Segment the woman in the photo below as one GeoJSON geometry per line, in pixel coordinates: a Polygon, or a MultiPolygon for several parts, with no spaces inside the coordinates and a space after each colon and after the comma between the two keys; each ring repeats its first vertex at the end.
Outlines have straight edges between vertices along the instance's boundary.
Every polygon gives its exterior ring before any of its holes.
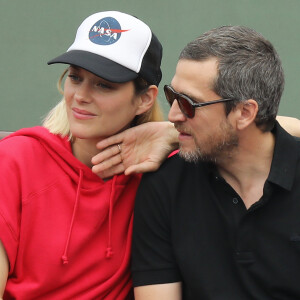
{"type": "MultiPolygon", "coordinates": [[[[103,180],[91,171],[91,159],[100,151],[95,147],[98,141],[120,132],[130,127],[150,121],[162,121],[162,114],[156,100],[161,74],[160,66],[162,54],[162,48],[160,43],[147,25],[136,18],[120,12],[110,11],[96,13],[85,19],[78,29],[75,40],[67,52],[50,61],[49,64],[62,63],[69,65],[64,85],[63,99],[46,117],[43,126],[21,129],[1,141],[0,148],[0,195],[0,298],[11,299],[129,299],[131,295],[131,282],[129,268],[131,234],[134,198],[141,177],[137,173],[129,176],[121,175],[103,180]]],[[[114,147],[121,152],[121,145],[114,147]]]]}

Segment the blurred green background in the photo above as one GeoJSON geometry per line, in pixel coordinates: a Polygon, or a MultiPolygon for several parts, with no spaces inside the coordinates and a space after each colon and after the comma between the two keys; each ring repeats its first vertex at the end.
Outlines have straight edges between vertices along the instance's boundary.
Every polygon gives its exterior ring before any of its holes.
{"type": "Polygon", "coordinates": [[[172,80],[179,52],[188,42],[209,29],[223,25],[245,25],[251,27],[260,32],[274,44],[282,60],[286,76],[286,85],[279,111],[281,115],[287,115],[300,118],[300,60],[299,56],[300,48],[300,16],[300,0],[187,0],[183,1],[165,0],[120,0],[116,1],[88,0],[0,0],[0,61],[1,67],[0,94],[0,130],[16,130],[22,127],[28,127],[40,124],[43,117],[61,98],[56,88],[56,83],[65,66],[61,65],[48,66],[46,62],[64,52],[73,42],[77,28],[86,17],[95,12],[105,10],[119,10],[137,16],[149,25],[161,41],[164,47],[164,56],[162,65],[163,75],[159,98],[167,115],[168,109],[163,96],[161,87],[172,80]]]}

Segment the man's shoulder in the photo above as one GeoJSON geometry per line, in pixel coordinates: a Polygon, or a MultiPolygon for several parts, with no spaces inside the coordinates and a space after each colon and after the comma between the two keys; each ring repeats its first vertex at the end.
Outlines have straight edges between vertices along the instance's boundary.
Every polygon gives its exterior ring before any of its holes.
{"type": "Polygon", "coordinates": [[[185,160],[180,157],[178,153],[176,153],[164,161],[164,163],[163,163],[158,171],[159,172],[169,172],[174,168],[184,168],[187,164],[187,162],[185,160]]]}
{"type": "Polygon", "coordinates": [[[298,147],[300,147],[300,137],[296,137],[294,136],[295,141],[296,140],[298,147]]]}
{"type": "Polygon", "coordinates": [[[142,178],[142,182],[149,182],[153,183],[158,182],[161,184],[165,184],[167,185],[172,184],[174,187],[174,183],[186,181],[190,181],[195,182],[199,177],[203,177],[207,176],[207,164],[203,162],[199,162],[195,163],[186,161],[181,157],[177,153],[167,159],[161,166],[157,171],[144,174],[142,178]]]}
{"type": "Polygon", "coordinates": [[[177,153],[173,155],[164,161],[164,162],[159,169],[155,172],[153,172],[153,174],[158,173],[158,174],[169,173],[175,170],[177,171],[182,170],[197,170],[204,169],[202,168],[206,165],[205,163],[200,161],[196,163],[194,162],[189,162],[184,159],[177,153]]]}

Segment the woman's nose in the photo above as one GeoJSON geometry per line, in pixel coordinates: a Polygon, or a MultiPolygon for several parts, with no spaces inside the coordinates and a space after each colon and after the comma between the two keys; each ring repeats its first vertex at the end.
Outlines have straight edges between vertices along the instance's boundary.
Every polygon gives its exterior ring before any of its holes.
{"type": "Polygon", "coordinates": [[[91,94],[91,90],[88,84],[89,83],[82,82],[79,86],[78,84],[75,94],[75,100],[78,102],[90,103],[92,100],[91,94]]]}

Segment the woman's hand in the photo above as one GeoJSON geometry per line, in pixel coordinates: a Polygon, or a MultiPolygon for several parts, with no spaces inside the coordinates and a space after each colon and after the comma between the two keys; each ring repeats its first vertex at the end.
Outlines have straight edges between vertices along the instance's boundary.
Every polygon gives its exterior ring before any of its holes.
{"type": "Polygon", "coordinates": [[[178,133],[171,122],[151,122],[133,127],[99,142],[96,147],[102,151],[92,158],[93,166],[91,170],[102,178],[107,178],[123,172],[127,175],[134,173],[143,173],[157,170],[170,153],[178,147],[178,133]]]}

